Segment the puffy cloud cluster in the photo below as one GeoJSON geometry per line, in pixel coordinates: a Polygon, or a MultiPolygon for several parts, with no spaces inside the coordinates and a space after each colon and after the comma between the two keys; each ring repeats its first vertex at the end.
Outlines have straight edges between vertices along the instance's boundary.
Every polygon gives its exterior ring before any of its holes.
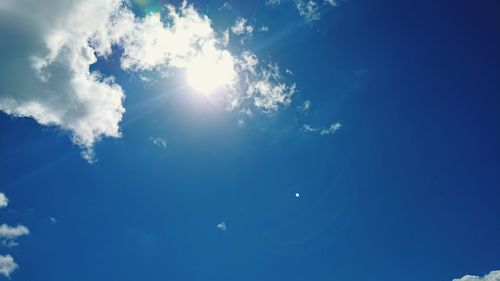
{"type": "MultiPolygon", "coordinates": [[[[26,226],[20,225],[13,227],[9,226],[6,224],[2,224],[0,227],[0,240],[5,247],[13,247],[18,245],[16,239],[21,236],[29,234],[29,230],[26,226]]],[[[10,278],[10,276],[13,272],[19,266],[15,262],[13,256],[6,254],[8,255],[0,255],[0,274],[6,276],[4,277],[10,278]]],[[[0,193],[0,199],[4,202],[6,207],[8,200],[4,193],[0,193]]]]}
{"type": "Polygon", "coordinates": [[[238,18],[235,23],[231,28],[231,30],[234,34],[238,35],[247,34],[252,34],[252,33],[254,29],[252,25],[246,25],[247,19],[243,18],[238,18]]]}
{"type": "MultiPolygon", "coordinates": [[[[255,56],[250,69],[239,62],[245,62],[246,52],[241,55],[235,55],[225,48],[229,40],[229,31],[219,34],[215,32],[208,17],[197,12],[195,8],[184,1],[179,8],[167,4],[165,18],[158,12],[139,18],[120,0],[77,0],[73,1],[51,0],[42,2],[7,0],[0,3],[0,58],[2,62],[0,69],[0,110],[13,116],[34,118],[41,125],[56,126],[70,133],[73,142],[83,148],[83,156],[90,162],[94,160],[93,144],[103,137],[121,137],[119,124],[125,111],[123,104],[125,96],[123,89],[110,77],[89,69],[100,58],[105,58],[111,55],[114,45],[124,50],[120,60],[122,70],[138,72],[155,70],[164,71],[183,68],[187,73],[187,80],[193,88],[202,91],[212,91],[220,87],[227,87],[231,108],[238,106],[243,101],[252,100],[255,106],[269,112],[290,104],[296,86],[283,82],[277,66],[269,64],[257,68],[258,60],[255,56]]],[[[252,33],[253,27],[246,24],[246,19],[239,19],[231,29],[234,34],[252,33]]]]}
{"type": "Polygon", "coordinates": [[[495,270],[497,271],[492,271],[484,276],[483,277],[471,275],[465,275],[464,277],[457,279],[453,279],[453,281],[500,281],[500,270],[495,270]]]}

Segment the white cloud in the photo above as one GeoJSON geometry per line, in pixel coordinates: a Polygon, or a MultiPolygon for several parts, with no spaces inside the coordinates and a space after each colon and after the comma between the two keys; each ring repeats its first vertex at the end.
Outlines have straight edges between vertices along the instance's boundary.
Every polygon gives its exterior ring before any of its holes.
{"type": "Polygon", "coordinates": [[[225,10],[231,10],[232,8],[231,4],[228,2],[224,2],[219,8],[218,10],[222,11],[225,10]]]}
{"type": "Polygon", "coordinates": [[[7,224],[4,224],[0,225],[0,240],[4,246],[11,247],[16,246],[18,245],[16,239],[21,236],[27,235],[29,234],[29,230],[26,226],[22,225],[18,225],[14,227],[8,226],[7,224]]]}
{"type": "Polygon", "coordinates": [[[227,226],[225,222],[223,221],[217,225],[217,229],[218,228],[223,231],[226,231],[227,230],[227,226]]]}
{"type": "Polygon", "coordinates": [[[333,6],[337,6],[337,0],[325,0],[321,1],[315,0],[267,0],[266,3],[268,5],[275,6],[280,4],[284,2],[292,2],[299,13],[299,15],[303,17],[308,21],[315,21],[320,19],[320,3],[321,3],[333,6]]]}
{"type": "Polygon", "coordinates": [[[318,133],[323,136],[324,135],[328,135],[333,134],[343,126],[338,122],[334,123],[332,123],[329,127],[325,128],[315,128],[311,126],[308,124],[304,124],[301,129],[304,133],[318,133]]]}
{"type": "Polygon", "coordinates": [[[5,194],[0,192],[0,208],[4,208],[7,207],[9,201],[5,194]]]}
{"type": "MultiPolygon", "coordinates": [[[[228,109],[251,103],[266,112],[278,110],[282,106],[288,106],[295,91],[295,85],[284,82],[276,64],[261,64],[256,56],[247,51],[238,56],[225,49],[229,41],[229,29],[221,34],[215,32],[208,17],[197,12],[195,8],[184,1],[179,8],[166,4],[166,17],[157,12],[139,18],[119,0],[78,0],[74,1],[54,0],[29,2],[14,0],[5,0],[0,3],[0,57],[2,64],[0,71],[0,110],[13,116],[34,118],[39,124],[58,127],[70,133],[73,142],[81,147],[83,157],[90,162],[94,161],[93,145],[103,137],[121,137],[119,124],[125,111],[123,106],[124,92],[113,78],[89,69],[99,57],[104,59],[112,54],[112,45],[119,46],[123,51],[120,61],[121,68],[126,71],[139,72],[155,70],[162,71],[181,69],[186,71],[187,82],[196,90],[209,92],[221,88],[226,88],[228,109]]],[[[236,34],[251,34],[254,28],[246,23],[246,19],[240,18],[230,30],[236,34]]]]}
{"type": "Polygon", "coordinates": [[[264,32],[268,32],[269,31],[269,27],[264,25],[262,25],[259,29],[259,31],[264,32]]]}
{"type": "Polygon", "coordinates": [[[338,5],[337,0],[324,0],[324,2],[331,5],[332,6],[336,6],[338,5]]]}
{"type": "Polygon", "coordinates": [[[238,18],[235,22],[233,26],[232,25],[231,30],[234,34],[239,35],[248,34],[252,34],[253,30],[254,29],[252,25],[246,25],[247,19],[243,18],[238,18]]]}
{"type": "Polygon", "coordinates": [[[299,14],[309,21],[318,20],[320,19],[320,15],[318,5],[316,2],[311,0],[307,1],[297,0],[295,3],[296,7],[299,12],[299,14]]]}
{"type": "Polygon", "coordinates": [[[335,133],[338,130],[343,126],[338,122],[331,124],[329,128],[323,129],[321,130],[320,135],[327,135],[335,133]]]}
{"type": "Polygon", "coordinates": [[[306,112],[310,109],[311,103],[311,101],[309,100],[308,100],[304,101],[304,102],[300,108],[301,111],[306,112]]]}
{"type": "Polygon", "coordinates": [[[500,281],[500,270],[496,270],[498,271],[492,271],[484,276],[483,277],[471,275],[467,275],[461,278],[457,279],[453,279],[453,281],[500,281]]]}
{"type": "MultiPolygon", "coordinates": [[[[248,51],[244,51],[241,55],[235,55],[225,48],[229,41],[229,33],[227,29],[220,35],[213,30],[210,19],[206,16],[199,14],[193,6],[184,2],[178,10],[173,5],[167,5],[167,16],[168,26],[163,23],[160,13],[152,13],[143,18],[136,18],[130,10],[122,10],[112,18],[110,30],[115,33],[106,35],[108,44],[101,49],[102,54],[109,53],[113,44],[119,44],[124,49],[121,65],[124,70],[137,71],[160,69],[185,69],[187,73],[187,82],[195,89],[202,92],[211,92],[223,86],[227,91],[228,108],[232,109],[240,105],[243,100],[252,100],[255,106],[268,112],[277,110],[280,105],[288,106],[295,91],[295,84],[289,85],[282,80],[277,64],[269,64],[259,67],[259,60],[256,55],[248,51]],[[247,96],[241,94],[246,92],[247,96]]],[[[239,18],[231,29],[234,34],[249,34],[253,33],[253,27],[246,24],[247,20],[243,18],[239,18]]]]}
{"type": "Polygon", "coordinates": [[[8,278],[9,278],[11,274],[18,266],[11,255],[0,255],[0,273],[8,278]]]}
{"type": "Polygon", "coordinates": [[[317,132],[319,129],[311,127],[310,125],[306,124],[304,124],[302,128],[303,131],[307,133],[317,132]]]}
{"type": "Polygon", "coordinates": [[[166,148],[167,144],[166,140],[165,138],[161,138],[159,137],[155,138],[151,137],[150,139],[154,145],[164,148],[166,148]]]}
{"type": "Polygon", "coordinates": [[[92,148],[94,143],[103,136],[120,137],[119,125],[124,109],[122,105],[124,94],[120,86],[115,83],[112,77],[106,77],[96,72],[91,72],[88,67],[96,61],[93,45],[98,43],[96,35],[104,31],[109,16],[121,5],[119,0],[86,1],[65,1],[61,0],[31,1],[5,0],[0,3],[0,57],[2,64],[0,71],[0,110],[13,116],[34,118],[41,125],[57,126],[71,133],[73,141],[84,149],[84,157],[91,161],[93,156],[92,148]]]}
{"type": "MultiPolygon", "coordinates": [[[[296,91],[296,87],[295,83],[289,84],[282,82],[279,67],[275,64],[268,64],[260,68],[257,72],[255,66],[258,62],[258,60],[249,59],[251,60],[245,60],[241,67],[247,68],[249,72],[254,75],[249,79],[247,75],[247,94],[254,97],[254,105],[259,108],[260,108],[266,112],[272,112],[277,110],[281,106],[287,107],[291,102],[292,97],[296,91]]],[[[249,57],[252,58],[251,54],[249,57]]]]}
{"type": "Polygon", "coordinates": [[[245,121],[241,119],[237,121],[238,126],[241,128],[245,126],[245,121]]]}

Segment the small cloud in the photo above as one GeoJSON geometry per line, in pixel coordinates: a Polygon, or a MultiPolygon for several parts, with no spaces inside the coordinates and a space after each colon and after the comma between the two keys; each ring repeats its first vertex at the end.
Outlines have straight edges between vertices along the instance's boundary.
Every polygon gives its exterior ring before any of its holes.
{"type": "Polygon", "coordinates": [[[325,5],[326,4],[330,4],[332,6],[336,6],[338,5],[337,0],[324,0],[325,5]]]}
{"type": "Polygon", "coordinates": [[[304,124],[302,128],[302,132],[303,131],[307,133],[317,132],[319,130],[316,128],[314,128],[307,124],[304,124]]]}
{"type": "Polygon", "coordinates": [[[50,223],[52,224],[56,224],[57,222],[57,221],[54,217],[50,217],[49,220],[50,223]]]}
{"type": "Polygon", "coordinates": [[[227,46],[229,42],[230,37],[229,30],[230,29],[226,29],[222,34],[221,44],[224,46],[227,46]]]}
{"type": "Polygon", "coordinates": [[[484,276],[483,277],[472,275],[466,275],[459,279],[453,279],[453,281],[496,281],[500,280],[500,270],[495,270],[497,271],[492,271],[484,276]]]}
{"type": "Polygon", "coordinates": [[[228,11],[232,9],[232,7],[230,3],[229,2],[225,2],[217,9],[220,11],[226,10],[228,11]]]}
{"type": "Polygon", "coordinates": [[[167,139],[158,137],[156,138],[150,137],[150,139],[154,145],[164,148],[166,148],[167,145],[166,140],[167,139]]]}
{"type": "Polygon", "coordinates": [[[227,231],[227,226],[225,222],[223,221],[217,225],[217,229],[218,228],[223,231],[227,231]]]}
{"type": "Polygon", "coordinates": [[[338,6],[338,0],[322,0],[324,1],[316,0],[267,0],[265,5],[272,6],[276,6],[281,4],[285,2],[292,2],[295,7],[301,16],[307,20],[305,21],[316,21],[320,19],[321,12],[320,11],[321,5],[320,7],[321,2],[323,5],[338,6]]]}
{"type": "Polygon", "coordinates": [[[327,128],[315,128],[313,127],[308,124],[304,124],[301,129],[304,133],[315,133],[319,132],[320,135],[328,135],[333,134],[343,126],[338,122],[337,122],[332,124],[327,128]]]}
{"type": "Polygon", "coordinates": [[[295,2],[296,7],[299,12],[300,15],[304,17],[307,21],[311,21],[318,20],[320,19],[320,15],[318,5],[315,1],[309,0],[311,1],[295,1],[296,3],[295,2]]]}
{"type": "Polygon", "coordinates": [[[238,126],[241,128],[245,126],[245,121],[241,119],[239,120],[238,121],[238,126]]]}
{"type": "Polygon", "coordinates": [[[340,123],[338,122],[331,124],[329,128],[321,130],[321,135],[327,135],[335,133],[336,131],[342,127],[340,123]]]}
{"type": "Polygon", "coordinates": [[[247,19],[243,18],[238,18],[235,23],[231,28],[231,30],[234,34],[239,35],[249,34],[250,36],[253,32],[253,28],[254,29],[252,25],[246,25],[247,19]]]}
{"type": "Polygon", "coordinates": [[[15,270],[18,266],[11,255],[0,255],[0,274],[4,275],[5,277],[10,278],[11,273],[15,270]]]}
{"type": "Polygon", "coordinates": [[[268,32],[269,30],[268,26],[262,25],[259,29],[259,31],[264,32],[268,32]]]}
{"type": "Polygon", "coordinates": [[[248,116],[253,116],[253,113],[251,109],[247,108],[244,108],[240,110],[240,112],[248,116]]]}
{"type": "Polygon", "coordinates": [[[16,239],[21,236],[27,235],[29,234],[29,230],[26,226],[22,225],[18,225],[14,227],[8,226],[7,224],[4,224],[0,225],[0,239],[2,244],[7,247],[13,247],[18,245],[16,239]]]}
{"type": "Polygon", "coordinates": [[[8,201],[8,199],[4,193],[0,193],[0,208],[4,208],[8,206],[9,199],[8,201]]]}
{"type": "Polygon", "coordinates": [[[300,110],[304,112],[306,112],[310,109],[311,103],[311,101],[310,100],[306,100],[300,107],[300,110]]]}

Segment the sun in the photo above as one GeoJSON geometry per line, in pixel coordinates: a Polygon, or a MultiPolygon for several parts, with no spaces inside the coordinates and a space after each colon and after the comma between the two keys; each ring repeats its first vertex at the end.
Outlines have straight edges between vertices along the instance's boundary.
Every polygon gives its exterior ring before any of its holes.
{"type": "Polygon", "coordinates": [[[224,86],[229,86],[233,84],[237,75],[234,66],[234,60],[230,53],[226,51],[223,51],[211,54],[206,52],[191,61],[186,70],[187,80],[188,84],[195,90],[205,94],[209,94],[224,86]]]}

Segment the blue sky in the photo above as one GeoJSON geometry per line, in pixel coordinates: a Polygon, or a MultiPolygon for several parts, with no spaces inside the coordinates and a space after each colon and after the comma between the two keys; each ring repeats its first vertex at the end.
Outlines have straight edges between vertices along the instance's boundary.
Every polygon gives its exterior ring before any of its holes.
{"type": "Polygon", "coordinates": [[[50,1],[38,4],[7,0],[0,7],[0,113],[0,279],[43,281],[130,280],[315,280],[498,281],[500,277],[500,132],[498,124],[500,117],[500,22],[498,1],[336,1],[194,1],[189,3],[156,1],[50,1]]]}

